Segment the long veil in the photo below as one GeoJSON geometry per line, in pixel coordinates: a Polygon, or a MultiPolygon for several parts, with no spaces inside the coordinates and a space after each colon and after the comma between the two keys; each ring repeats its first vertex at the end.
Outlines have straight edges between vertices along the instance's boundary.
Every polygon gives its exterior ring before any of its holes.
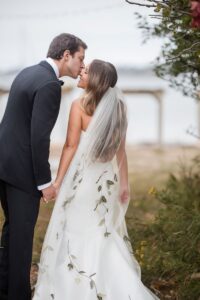
{"type": "MultiPolygon", "coordinates": [[[[50,222],[48,227],[43,246],[40,261],[39,268],[38,285],[42,279],[42,283],[53,289],[53,281],[51,275],[53,273],[60,246],[67,224],[66,209],[73,200],[84,177],[84,173],[88,166],[97,162],[105,162],[113,160],[122,140],[125,138],[127,126],[126,111],[126,106],[122,94],[117,87],[109,88],[98,105],[94,113],[86,132],[86,137],[81,139],[77,150],[66,174],[64,179],[55,204],[50,222]]],[[[115,229],[119,231],[123,231],[123,235],[127,235],[124,219],[128,204],[122,204],[118,200],[118,209],[115,215],[115,229]]],[[[135,260],[135,269],[140,277],[140,268],[137,262],[135,260]]],[[[36,293],[37,291],[37,284],[36,286],[36,293]]]]}

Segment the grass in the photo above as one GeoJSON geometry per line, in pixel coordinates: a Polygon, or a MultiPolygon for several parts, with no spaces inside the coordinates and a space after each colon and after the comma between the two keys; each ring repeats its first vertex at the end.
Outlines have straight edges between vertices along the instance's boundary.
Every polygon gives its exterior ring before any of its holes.
{"type": "MultiPolygon", "coordinates": [[[[131,199],[127,214],[127,218],[128,228],[134,225],[133,223],[138,220],[145,223],[151,222],[154,218],[155,214],[159,208],[159,203],[149,193],[153,186],[159,189],[163,187],[170,173],[176,173],[181,161],[185,163],[189,162],[191,157],[195,156],[199,152],[199,147],[166,147],[161,150],[151,146],[129,146],[127,149],[127,153],[129,165],[129,178],[131,190],[131,199]]],[[[35,233],[33,255],[33,261],[38,262],[42,244],[44,236],[51,214],[53,203],[45,204],[41,202],[40,212],[38,217],[38,221],[35,229],[35,233]]],[[[0,228],[3,223],[3,217],[2,210],[0,210],[0,228]]],[[[56,148],[56,157],[60,152],[56,148]]]]}
{"type": "MultiPolygon", "coordinates": [[[[199,147],[179,147],[181,146],[167,147],[161,149],[151,146],[132,146],[127,148],[127,153],[129,165],[129,178],[131,190],[131,199],[126,218],[129,231],[130,231],[134,228],[139,228],[143,225],[147,225],[152,223],[158,210],[163,205],[153,196],[154,188],[158,190],[164,186],[169,175],[171,173],[177,174],[180,164],[187,165],[190,161],[199,151],[199,147]]],[[[34,246],[33,253],[33,262],[37,263],[39,260],[40,253],[44,236],[51,214],[53,203],[49,203],[47,204],[41,203],[40,212],[35,230],[34,246]]],[[[139,235],[137,230],[137,244],[141,244],[142,249],[144,248],[142,244],[144,237],[139,235]]],[[[0,210],[0,226],[2,225],[3,221],[2,213],[0,210]]],[[[141,266],[143,270],[142,263],[141,266]]]]}

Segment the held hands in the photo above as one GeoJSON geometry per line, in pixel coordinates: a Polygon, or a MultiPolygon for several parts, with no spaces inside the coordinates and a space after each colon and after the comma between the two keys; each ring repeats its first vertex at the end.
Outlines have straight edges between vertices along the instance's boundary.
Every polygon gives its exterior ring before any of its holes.
{"type": "Polygon", "coordinates": [[[56,198],[57,194],[56,188],[55,188],[53,184],[50,185],[50,186],[42,190],[42,193],[43,197],[42,197],[45,203],[47,203],[51,200],[54,200],[56,198]]]}

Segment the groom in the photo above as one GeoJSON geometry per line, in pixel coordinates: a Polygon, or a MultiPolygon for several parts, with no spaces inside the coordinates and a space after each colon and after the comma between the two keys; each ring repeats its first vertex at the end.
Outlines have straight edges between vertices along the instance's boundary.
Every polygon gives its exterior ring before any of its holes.
{"type": "Polygon", "coordinates": [[[76,79],[84,66],[84,55],[87,45],[81,40],[73,35],[64,33],[54,38],[48,50],[47,59],[34,66],[25,69],[21,71],[14,81],[11,88],[5,113],[0,126],[0,199],[5,218],[1,236],[0,257],[0,300],[31,300],[30,277],[30,271],[32,256],[32,249],[34,229],[38,214],[40,200],[41,196],[47,202],[56,196],[56,192],[51,182],[51,173],[48,160],[49,156],[50,135],[56,121],[59,111],[61,96],[61,87],[62,83],[58,78],[64,76],[69,76],[76,79]]]}

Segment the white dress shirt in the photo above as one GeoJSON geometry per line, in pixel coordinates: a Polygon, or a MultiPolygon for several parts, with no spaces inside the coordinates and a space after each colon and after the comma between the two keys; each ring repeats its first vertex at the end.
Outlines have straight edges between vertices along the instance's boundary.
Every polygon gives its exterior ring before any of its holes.
{"type": "MultiPolygon", "coordinates": [[[[49,63],[53,69],[58,79],[59,77],[59,71],[58,67],[52,58],[48,57],[49,58],[46,58],[47,63],[49,63]]],[[[52,182],[49,182],[42,185],[38,186],[37,185],[38,190],[42,190],[50,186],[52,182]]]]}
{"type": "Polygon", "coordinates": [[[47,63],[48,62],[50,64],[54,71],[58,79],[59,77],[59,71],[58,67],[52,58],[49,57],[45,59],[47,63]]]}

